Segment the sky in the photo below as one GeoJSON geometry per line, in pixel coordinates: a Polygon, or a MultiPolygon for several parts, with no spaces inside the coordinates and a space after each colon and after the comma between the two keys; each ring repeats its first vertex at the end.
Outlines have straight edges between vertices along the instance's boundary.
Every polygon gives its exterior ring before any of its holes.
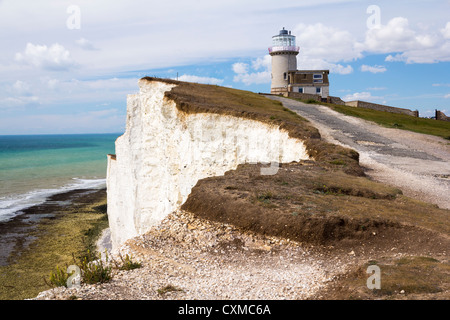
{"type": "Polygon", "coordinates": [[[151,0],[78,1],[50,0],[0,0],[0,134],[122,133],[125,129],[126,113],[126,95],[138,92],[137,80],[145,75],[218,85],[257,92],[270,92],[271,58],[267,51],[273,37],[284,27],[295,35],[300,52],[297,57],[298,69],[330,69],[330,95],[341,97],[344,101],[360,100],[416,110],[424,117],[433,116],[435,108],[450,115],[450,0],[377,1],[335,0],[296,1],[238,0],[155,1],[151,0]]]}

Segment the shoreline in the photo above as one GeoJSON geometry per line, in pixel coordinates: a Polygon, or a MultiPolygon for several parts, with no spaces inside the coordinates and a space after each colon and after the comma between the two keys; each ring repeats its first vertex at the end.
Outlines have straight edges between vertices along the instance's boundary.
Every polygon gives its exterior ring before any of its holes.
{"type": "Polygon", "coordinates": [[[56,201],[60,196],[73,191],[80,190],[90,190],[106,188],[106,178],[99,178],[95,177],[87,178],[80,178],[74,177],[63,181],[59,181],[58,186],[52,185],[53,181],[43,181],[50,183],[51,187],[39,186],[35,186],[30,190],[24,190],[10,194],[7,192],[5,196],[0,200],[0,223],[6,222],[10,221],[30,208],[34,208],[47,202],[51,197],[55,197],[56,201]]]}
{"type": "MultiPolygon", "coordinates": [[[[0,223],[0,299],[21,299],[33,296],[34,291],[38,292],[45,288],[45,283],[42,277],[48,276],[57,265],[61,266],[68,261],[67,255],[85,250],[88,242],[92,240],[92,232],[106,215],[106,188],[95,189],[74,189],[49,196],[43,203],[26,208],[9,220],[0,223]],[[27,279],[18,280],[24,272],[29,276],[30,284],[27,283],[27,279]],[[98,211],[103,204],[104,212],[98,211]],[[48,256],[47,261],[43,256],[48,256]]],[[[96,243],[88,245],[95,247],[96,243]]]]}
{"type": "Polygon", "coordinates": [[[9,220],[0,222],[0,266],[4,266],[10,264],[8,262],[13,254],[15,253],[20,255],[20,251],[26,250],[33,240],[29,235],[43,219],[52,219],[57,218],[57,215],[62,213],[67,207],[74,205],[74,201],[79,199],[85,195],[107,189],[101,189],[77,189],[66,191],[56,194],[50,196],[42,203],[20,210],[9,220]]]}

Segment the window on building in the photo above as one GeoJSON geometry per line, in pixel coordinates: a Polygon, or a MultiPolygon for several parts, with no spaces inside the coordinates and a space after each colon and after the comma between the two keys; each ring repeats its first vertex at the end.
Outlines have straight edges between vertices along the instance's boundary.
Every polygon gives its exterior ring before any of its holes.
{"type": "Polygon", "coordinates": [[[323,83],[323,80],[321,79],[314,79],[313,82],[316,83],[323,83]]]}
{"type": "Polygon", "coordinates": [[[303,90],[303,88],[299,88],[298,91],[300,93],[304,93],[303,90]]]}
{"type": "Polygon", "coordinates": [[[286,71],[284,74],[284,80],[288,80],[286,71]]]}
{"type": "Polygon", "coordinates": [[[314,74],[313,77],[315,79],[323,79],[323,75],[321,74],[314,74]]]}
{"type": "Polygon", "coordinates": [[[317,94],[321,94],[321,89],[322,88],[318,87],[317,86],[316,91],[317,94]]]}

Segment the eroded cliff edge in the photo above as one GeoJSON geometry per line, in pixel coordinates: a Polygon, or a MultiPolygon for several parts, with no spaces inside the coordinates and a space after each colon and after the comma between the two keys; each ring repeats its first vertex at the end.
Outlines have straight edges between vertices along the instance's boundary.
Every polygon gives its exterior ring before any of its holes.
{"type": "MultiPolygon", "coordinates": [[[[198,180],[208,177],[219,176],[243,163],[266,163],[267,167],[261,168],[261,175],[276,173],[278,164],[309,159],[320,155],[305,143],[305,133],[298,130],[297,125],[266,116],[264,108],[250,105],[245,108],[239,105],[239,98],[228,92],[216,92],[217,87],[198,85],[148,78],[144,78],[139,81],[139,94],[129,95],[127,99],[127,117],[126,132],[116,140],[116,154],[108,157],[107,183],[108,197],[108,214],[113,247],[118,247],[130,238],[142,234],[184,203],[198,180]]],[[[305,123],[303,130],[312,136],[316,133],[305,123]]]]}

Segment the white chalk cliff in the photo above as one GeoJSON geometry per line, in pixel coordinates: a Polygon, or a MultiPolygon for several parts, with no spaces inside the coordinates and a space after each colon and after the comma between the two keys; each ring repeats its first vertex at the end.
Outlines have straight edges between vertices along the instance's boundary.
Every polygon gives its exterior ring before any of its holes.
{"type": "Polygon", "coordinates": [[[308,159],[306,149],[302,141],[289,137],[287,132],[276,126],[253,120],[212,113],[198,113],[188,114],[177,109],[175,102],[165,97],[164,93],[176,85],[160,81],[150,81],[143,79],[139,81],[140,92],[127,97],[127,120],[125,133],[116,140],[116,156],[108,156],[107,183],[107,193],[108,213],[113,249],[116,249],[127,240],[145,232],[183,204],[198,180],[208,177],[221,175],[243,163],[272,163],[263,174],[275,174],[277,169],[274,164],[308,159]]]}

